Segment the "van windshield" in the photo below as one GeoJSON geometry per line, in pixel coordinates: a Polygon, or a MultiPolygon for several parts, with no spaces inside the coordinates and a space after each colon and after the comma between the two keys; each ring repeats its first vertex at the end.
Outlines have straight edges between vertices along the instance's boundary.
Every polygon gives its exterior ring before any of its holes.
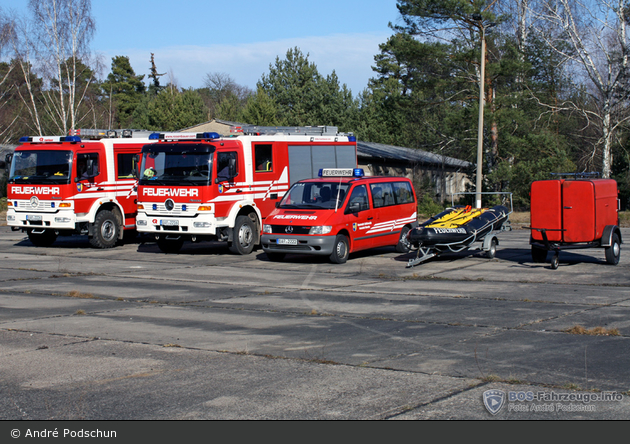
{"type": "Polygon", "coordinates": [[[333,209],[341,207],[343,203],[350,184],[335,182],[298,182],[293,185],[290,190],[286,193],[279,206],[280,208],[305,209],[333,209]]]}

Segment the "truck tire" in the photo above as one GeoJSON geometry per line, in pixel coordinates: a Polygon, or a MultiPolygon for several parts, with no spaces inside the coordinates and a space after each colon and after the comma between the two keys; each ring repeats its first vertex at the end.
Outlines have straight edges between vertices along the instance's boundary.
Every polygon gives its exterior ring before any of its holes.
{"type": "Polygon", "coordinates": [[[342,234],[338,234],[336,237],[334,246],[332,254],[329,257],[330,261],[337,264],[342,264],[346,262],[348,258],[349,254],[349,242],[347,237],[342,234]]]}
{"type": "Polygon", "coordinates": [[[44,230],[43,233],[36,233],[32,231],[28,231],[28,235],[29,239],[33,245],[40,247],[46,247],[50,246],[56,241],[57,235],[54,230],[44,230]]]}
{"type": "Polygon", "coordinates": [[[613,233],[610,246],[605,248],[605,255],[607,263],[612,265],[616,265],[619,263],[620,255],[620,242],[619,237],[617,233],[613,233]]]}
{"type": "Polygon", "coordinates": [[[119,238],[120,230],[118,219],[112,211],[106,210],[101,210],[96,216],[94,224],[94,234],[89,240],[91,245],[97,248],[105,249],[106,248],[111,248],[115,246],[119,238]]]}
{"type": "Polygon", "coordinates": [[[411,245],[407,239],[407,235],[410,230],[410,228],[406,226],[401,229],[399,240],[396,246],[396,252],[405,254],[409,252],[411,249],[411,245]]]}
{"type": "Polygon", "coordinates": [[[184,242],[182,238],[176,239],[168,239],[161,237],[157,240],[157,244],[160,250],[165,253],[175,253],[179,252],[182,247],[184,242]]]}
{"type": "Polygon", "coordinates": [[[236,218],[236,220],[233,232],[233,241],[228,245],[231,252],[235,254],[245,255],[249,254],[253,251],[257,237],[257,230],[256,223],[248,216],[241,215],[236,218]]]}

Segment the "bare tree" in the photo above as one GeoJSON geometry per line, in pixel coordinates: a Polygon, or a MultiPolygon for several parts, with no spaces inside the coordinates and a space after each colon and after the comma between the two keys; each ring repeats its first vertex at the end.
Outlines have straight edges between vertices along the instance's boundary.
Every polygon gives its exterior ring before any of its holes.
{"type": "MultiPolygon", "coordinates": [[[[589,109],[582,108],[578,109],[584,116],[588,125],[597,125],[600,137],[593,145],[590,155],[594,158],[601,152],[602,177],[610,178],[612,166],[612,150],[616,132],[630,117],[626,106],[630,91],[627,87],[628,71],[628,37],[626,29],[627,12],[624,0],[554,0],[540,5],[534,14],[556,31],[552,33],[539,29],[539,35],[546,40],[547,44],[566,60],[570,69],[574,69],[576,74],[582,73],[590,85],[589,92],[596,106],[589,109]]],[[[554,109],[576,110],[576,104],[568,102],[554,109]]]]}

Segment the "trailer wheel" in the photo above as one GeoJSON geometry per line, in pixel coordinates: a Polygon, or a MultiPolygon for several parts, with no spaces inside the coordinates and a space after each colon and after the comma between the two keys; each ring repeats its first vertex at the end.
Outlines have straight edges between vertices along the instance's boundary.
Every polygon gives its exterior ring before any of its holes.
{"type": "Polygon", "coordinates": [[[605,248],[605,255],[607,263],[612,265],[616,265],[619,263],[620,255],[620,242],[618,234],[614,233],[611,240],[611,246],[605,248]]]}
{"type": "Polygon", "coordinates": [[[347,236],[340,234],[336,236],[334,247],[332,253],[329,257],[330,261],[337,264],[342,264],[346,262],[348,258],[349,254],[349,242],[347,236]]]}
{"type": "Polygon", "coordinates": [[[177,253],[182,247],[184,242],[182,238],[174,239],[168,239],[161,236],[157,241],[158,248],[165,253],[177,253]]]}
{"type": "Polygon", "coordinates": [[[491,259],[495,258],[497,247],[497,240],[496,238],[492,238],[489,248],[486,252],[486,257],[490,259],[491,259]]]}
{"type": "Polygon", "coordinates": [[[47,247],[51,245],[56,241],[57,235],[54,230],[44,230],[43,233],[36,233],[32,231],[28,231],[28,237],[32,244],[39,247],[47,247]]]}
{"type": "Polygon", "coordinates": [[[411,250],[411,246],[408,239],[407,240],[407,235],[410,230],[410,228],[406,226],[401,229],[399,240],[396,246],[396,252],[401,253],[407,253],[411,250]]]}
{"type": "Polygon", "coordinates": [[[229,245],[229,249],[232,253],[244,255],[249,254],[253,251],[256,239],[256,223],[248,216],[237,216],[234,229],[234,239],[229,245]]]}
{"type": "Polygon", "coordinates": [[[534,263],[544,263],[546,259],[547,255],[547,250],[532,246],[531,251],[532,259],[534,263]]]}
{"type": "Polygon", "coordinates": [[[90,239],[90,244],[95,247],[103,249],[107,248],[111,248],[115,246],[118,240],[120,232],[120,228],[117,217],[112,211],[106,210],[101,210],[96,216],[94,224],[94,234],[90,239]]]}
{"type": "Polygon", "coordinates": [[[551,268],[555,270],[556,269],[558,269],[559,265],[559,255],[555,253],[551,260],[551,268]]]}

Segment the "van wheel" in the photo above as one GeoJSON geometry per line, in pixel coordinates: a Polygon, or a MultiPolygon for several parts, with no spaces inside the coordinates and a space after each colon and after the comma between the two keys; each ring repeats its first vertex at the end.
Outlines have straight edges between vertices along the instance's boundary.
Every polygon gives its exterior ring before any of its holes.
{"type": "Polygon", "coordinates": [[[249,216],[237,216],[233,233],[233,240],[229,245],[229,249],[232,253],[244,255],[249,254],[253,251],[257,237],[256,224],[249,216]]]}
{"type": "Polygon", "coordinates": [[[340,234],[336,236],[334,247],[333,251],[329,258],[331,262],[338,264],[342,264],[346,262],[348,258],[349,254],[349,245],[348,238],[344,235],[340,234]]]}
{"type": "Polygon", "coordinates": [[[176,239],[168,239],[161,237],[157,240],[158,249],[165,253],[175,253],[179,252],[182,247],[184,242],[182,238],[176,239]]]}
{"type": "Polygon", "coordinates": [[[32,231],[28,231],[28,237],[32,244],[39,247],[47,247],[51,245],[56,241],[57,235],[54,230],[44,230],[43,233],[35,233],[32,231]]]}
{"type": "Polygon", "coordinates": [[[120,229],[117,218],[113,212],[108,210],[101,210],[96,216],[94,224],[94,234],[90,239],[90,244],[95,247],[101,249],[114,247],[119,239],[120,229]]]}
{"type": "Polygon", "coordinates": [[[619,263],[620,255],[620,243],[618,234],[614,233],[612,237],[611,246],[605,248],[605,255],[607,263],[612,265],[616,265],[619,263]]]}
{"type": "Polygon", "coordinates": [[[401,253],[408,253],[411,249],[411,243],[410,245],[408,238],[407,240],[407,235],[410,230],[410,228],[406,226],[402,228],[400,235],[399,240],[396,246],[396,252],[401,253]]]}
{"type": "Polygon", "coordinates": [[[266,252],[266,254],[269,260],[273,262],[278,262],[282,261],[285,257],[285,253],[276,253],[266,252]]]}

